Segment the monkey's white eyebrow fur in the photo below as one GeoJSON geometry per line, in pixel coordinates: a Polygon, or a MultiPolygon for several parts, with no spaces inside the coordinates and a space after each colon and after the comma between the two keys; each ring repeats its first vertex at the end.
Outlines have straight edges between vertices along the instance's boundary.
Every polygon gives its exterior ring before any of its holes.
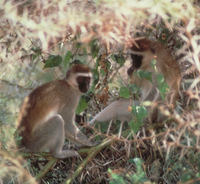
{"type": "Polygon", "coordinates": [[[134,54],[143,56],[145,52],[146,53],[148,51],[134,51],[130,49],[129,49],[128,53],[130,54],[134,54]]]}
{"type": "Polygon", "coordinates": [[[76,72],[75,77],[80,76],[88,77],[92,77],[92,73],[77,73],[76,72]]]}

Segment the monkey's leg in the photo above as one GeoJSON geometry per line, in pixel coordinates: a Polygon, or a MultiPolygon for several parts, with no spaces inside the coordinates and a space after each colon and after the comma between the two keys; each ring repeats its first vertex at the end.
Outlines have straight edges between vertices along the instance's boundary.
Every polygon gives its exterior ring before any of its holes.
{"type": "Polygon", "coordinates": [[[161,123],[168,118],[159,110],[159,106],[165,106],[163,107],[167,108],[166,105],[161,96],[160,93],[157,88],[153,88],[155,89],[152,89],[143,101],[148,101],[157,102],[151,106],[146,107],[147,110],[149,115],[147,118],[145,118],[144,122],[147,124],[161,123]]]}
{"type": "Polygon", "coordinates": [[[74,122],[70,123],[69,123],[65,125],[65,137],[73,143],[77,145],[78,146],[92,146],[96,145],[93,141],[85,136],[79,129],[74,122]]]}
{"type": "Polygon", "coordinates": [[[30,138],[31,142],[30,140],[28,144],[29,146],[29,150],[32,152],[42,152],[48,150],[50,150],[51,154],[56,158],[58,158],[62,159],[68,157],[75,156],[79,156],[79,155],[76,151],[72,150],[62,150],[62,148],[64,144],[65,139],[64,122],[63,118],[59,115],[56,115],[53,117],[45,123],[46,124],[34,132],[33,131],[33,135],[30,138]]]}
{"type": "MultiPolygon", "coordinates": [[[[99,122],[111,122],[109,121],[114,120],[118,119],[122,121],[130,121],[131,119],[131,112],[127,110],[130,105],[130,100],[117,100],[112,103],[104,109],[92,119],[88,124],[92,126],[96,121],[99,122]]],[[[136,105],[138,105],[141,103],[137,101],[134,101],[135,106],[136,105]]]]}

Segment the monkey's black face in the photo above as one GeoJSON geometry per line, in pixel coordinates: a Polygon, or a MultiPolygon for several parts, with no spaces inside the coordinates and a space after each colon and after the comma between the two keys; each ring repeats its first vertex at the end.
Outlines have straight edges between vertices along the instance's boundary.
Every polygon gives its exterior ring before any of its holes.
{"type": "Polygon", "coordinates": [[[141,67],[142,63],[143,56],[134,54],[131,54],[132,64],[132,65],[127,71],[128,75],[131,76],[134,71],[135,70],[139,69],[141,67]]]}
{"type": "Polygon", "coordinates": [[[91,77],[82,76],[78,76],[77,79],[78,85],[80,92],[85,93],[87,92],[90,86],[91,77]]]}

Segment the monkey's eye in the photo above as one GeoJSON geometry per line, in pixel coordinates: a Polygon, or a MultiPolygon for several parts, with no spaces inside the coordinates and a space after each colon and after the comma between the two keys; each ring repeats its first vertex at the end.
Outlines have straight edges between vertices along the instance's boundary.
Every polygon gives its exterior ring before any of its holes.
{"type": "Polygon", "coordinates": [[[85,81],[88,82],[90,82],[90,77],[85,77],[85,81]]]}
{"type": "Polygon", "coordinates": [[[77,77],[77,82],[82,83],[84,81],[84,77],[77,77]]]}
{"type": "Polygon", "coordinates": [[[83,83],[84,82],[89,83],[90,81],[90,77],[80,76],[78,77],[77,78],[77,82],[79,83],[83,83]]]}

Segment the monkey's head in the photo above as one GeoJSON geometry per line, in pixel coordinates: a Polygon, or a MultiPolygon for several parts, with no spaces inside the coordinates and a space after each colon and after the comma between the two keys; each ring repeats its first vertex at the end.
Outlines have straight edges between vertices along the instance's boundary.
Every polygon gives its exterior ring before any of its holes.
{"type": "MultiPolygon", "coordinates": [[[[151,41],[145,38],[141,38],[143,39],[135,40],[133,43],[130,49],[131,51],[131,55],[132,63],[131,67],[127,70],[128,75],[131,76],[134,70],[136,70],[140,68],[144,65],[145,65],[144,60],[145,55],[147,55],[148,58],[151,54],[151,58],[155,53],[155,48],[151,41]]],[[[148,64],[147,62],[146,64],[148,64]]],[[[150,58],[149,59],[150,61],[150,58]]]]}
{"type": "Polygon", "coordinates": [[[76,90],[77,92],[81,93],[85,93],[89,90],[92,80],[92,75],[91,70],[88,66],[81,64],[75,64],[67,71],[66,75],[66,79],[70,86],[76,90]]]}

